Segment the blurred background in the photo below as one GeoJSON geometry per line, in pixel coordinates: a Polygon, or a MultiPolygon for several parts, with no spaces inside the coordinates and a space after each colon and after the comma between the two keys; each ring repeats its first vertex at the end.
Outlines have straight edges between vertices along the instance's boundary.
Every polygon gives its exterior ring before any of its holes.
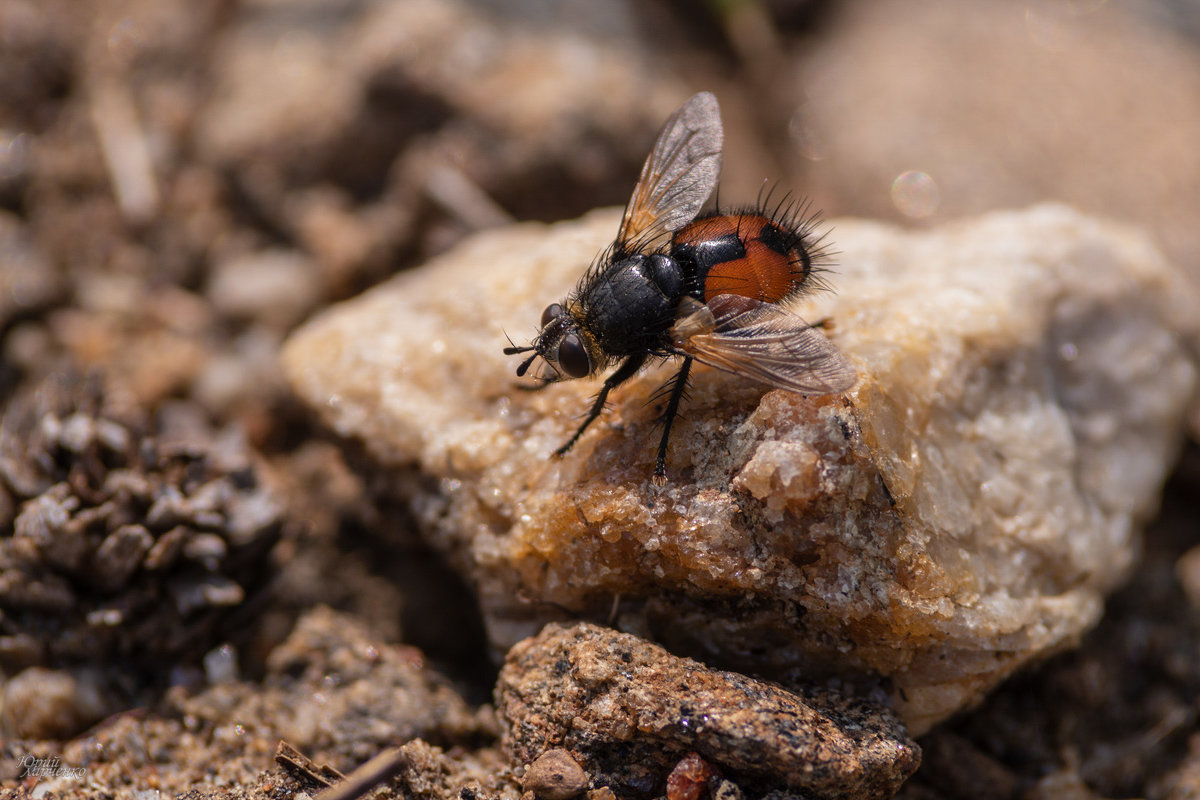
{"type": "Polygon", "coordinates": [[[0,9],[0,396],[59,355],[116,375],[143,402],[189,396],[216,420],[237,416],[257,444],[276,438],[273,352],[281,335],[317,308],[420,262],[476,229],[512,221],[568,219],[596,206],[624,204],[657,128],[682,99],[701,88],[717,92],[728,132],[721,203],[753,203],[765,186],[808,197],[829,216],[860,215],[919,225],[1052,199],[1145,227],[1200,281],[1200,6],[1189,0],[987,2],[715,0],[706,3],[551,0],[114,0],[85,4],[64,0],[3,0],[0,9]]]}
{"type": "MultiPolygon", "coordinates": [[[[709,0],[102,0],[0,0],[0,544],[0,668],[9,678],[28,668],[98,667],[130,704],[167,687],[203,679],[203,656],[223,641],[236,642],[240,671],[252,677],[302,609],[322,602],[356,613],[381,636],[418,645],[475,700],[487,699],[493,673],[468,591],[421,546],[404,509],[353,449],[318,429],[287,393],[275,360],[288,331],[322,308],[422,262],[477,230],[519,221],[570,219],[596,206],[623,205],[661,123],[688,95],[706,88],[719,96],[727,132],[721,204],[750,204],[772,187],[810,199],[829,219],[851,214],[922,227],[985,211],[1054,200],[1143,228],[1200,284],[1200,5],[1192,0],[926,0],[709,0]],[[39,536],[21,510],[36,504],[86,518],[71,549],[33,551],[14,542],[39,536]],[[127,525],[166,495],[178,500],[146,537],[127,525]],[[114,488],[107,477],[116,468],[140,481],[114,488]]],[[[1179,573],[1176,560],[1195,543],[1200,461],[1191,448],[1171,484],[1167,513],[1148,544],[1147,581],[1117,601],[1102,642],[1137,641],[1135,654],[1106,662],[1102,646],[1029,683],[927,749],[940,776],[965,762],[964,786],[994,767],[1013,786],[1069,767],[1104,795],[1186,796],[1163,775],[1200,774],[1194,700],[1200,680],[1197,627],[1185,595],[1200,583],[1200,557],[1179,573]],[[1121,698],[1098,725],[1088,708],[1121,698]],[[1065,731],[1048,723],[1051,714],[1074,720],[1065,731]]],[[[93,719],[85,714],[39,733],[69,735],[93,719]]]]}
{"type": "Polygon", "coordinates": [[[64,355],[119,376],[142,402],[190,396],[215,420],[238,416],[256,444],[281,436],[269,387],[274,347],[283,333],[317,308],[426,259],[474,230],[515,220],[565,220],[596,206],[624,204],[657,128],[682,99],[702,88],[718,93],[728,132],[721,203],[752,203],[765,186],[808,197],[829,216],[860,215],[919,225],[1052,199],[1151,229],[1172,257],[1200,280],[1200,6],[1186,0],[990,2],[716,1],[705,3],[506,0],[119,0],[85,4],[62,0],[5,0],[0,6],[0,354],[4,394],[50,359],[64,355]]]}

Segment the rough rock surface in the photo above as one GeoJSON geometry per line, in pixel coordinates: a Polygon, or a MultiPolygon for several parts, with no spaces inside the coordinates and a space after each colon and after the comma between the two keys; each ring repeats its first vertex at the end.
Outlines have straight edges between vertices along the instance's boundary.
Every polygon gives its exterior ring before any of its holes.
{"type": "Polygon", "coordinates": [[[1137,552],[1139,527],[1155,509],[1162,480],[1178,449],[1185,412],[1195,390],[1195,296],[1144,237],[1059,206],[1041,206],[914,233],[864,221],[836,224],[837,288],[797,309],[810,319],[829,318],[831,337],[859,366],[860,383],[843,397],[801,398],[706,369],[697,370],[668,454],[668,485],[650,483],[658,406],[646,400],[672,374],[670,366],[650,369],[615,393],[603,419],[561,460],[550,455],[569,435],[599,383],[575,380],[534,393],[516,391],[512,360],[499,355],[506,332],[519,340],[531,334],[543,306],[563,296],[616,230],[616,213],[604,212],[552,227],[526,225],[477,236],[431,264],[329,311],[293,336],[284,353],[284,368],[297,391],[340,433],[361,438],[382,462],[396,468],[428,535],[478,588],[494,643],[505,648],[553,618],[603,618],[711,662],[782,680],[824,674],[884,676],[901,715],[916,733],[970,703],[1023,663],[1073,643],[1100,615],[1104,595],[1125,577],[1137,552]]]}
{"type": "Polygon", "coordinates": [[[669,771],[689,751],[752,782],[781,784],[826,798],[890,798],[920,763],[920,749],[909,739],[893,713],[864,702],[848,701],[832,692],[809,692],[802,697],[741,674],[712,670],[690,659],[676,657],[640,638],[585,623],[568,628],[555,624],[513,648],[496,687],[497,709],[508,726],[505,744],[516,760],[528,763],[552,748],[562,747],[582,756],[595,781],[620,787],[617,793],[660,794],[669,771]]]}

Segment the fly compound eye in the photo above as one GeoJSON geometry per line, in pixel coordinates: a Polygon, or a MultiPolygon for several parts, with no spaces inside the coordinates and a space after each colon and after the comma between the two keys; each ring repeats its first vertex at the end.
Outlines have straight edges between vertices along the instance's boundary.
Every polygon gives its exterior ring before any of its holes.
{"type": "Polygon", "coordinates": [[[557,356],[556,360],[559,367],[568,375],[573,378],[581,378],[587,376],[591,371],[590,358],[579,336],[573,332],[565,336],[558,345],[557,356]]]}
{"type": "Polygon", "coordinates": [[[544,329],[549,323],[562,315],[565,312],[560,304],[555,303],[548,306],[544,311],[541,318],[541,327],[544,329]]]}

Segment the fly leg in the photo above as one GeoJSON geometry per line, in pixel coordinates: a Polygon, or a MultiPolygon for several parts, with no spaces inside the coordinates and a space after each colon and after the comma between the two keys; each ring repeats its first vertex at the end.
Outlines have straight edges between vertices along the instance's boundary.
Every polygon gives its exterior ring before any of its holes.
{"type": "Polygon", "coordinates": [[[647,354],[638,354],[629,357],[606,379],[593,404],[587,416],[571,438],[562,446],[555,451],[555,455],[563,455],[571,449],[589,426],[601,413],[605,405],[606,399],[611,390],[632,377],[638,372],[647,359],[647,354]]]}
{"type": "Polygon", "coordinates": [[[686,390],[686,385],[693,358],[685,357],[679,371],[672,381],[671,392],[666,410],[663,416],[663,430],[657,456],[653,479],[656,484],[664,484],[666,475],[665,462],[669,436],[673,422],[678,412],[678,406],[686,390]]]}

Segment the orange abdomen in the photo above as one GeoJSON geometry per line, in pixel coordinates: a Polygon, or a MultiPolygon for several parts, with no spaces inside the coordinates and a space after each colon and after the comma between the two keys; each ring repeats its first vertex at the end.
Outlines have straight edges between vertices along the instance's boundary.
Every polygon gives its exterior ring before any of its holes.
{"type": "Polygon", "coordinates": [[[781,228],[766,216],[751,213],[713,216],[699,219],[680,229],[673,238],[672,254],[681,263],[693,266],[705,303],[720,294],[733,294],[775,304],[799,290],[811,271],[811,263],[798,236],[781,228]]]}

